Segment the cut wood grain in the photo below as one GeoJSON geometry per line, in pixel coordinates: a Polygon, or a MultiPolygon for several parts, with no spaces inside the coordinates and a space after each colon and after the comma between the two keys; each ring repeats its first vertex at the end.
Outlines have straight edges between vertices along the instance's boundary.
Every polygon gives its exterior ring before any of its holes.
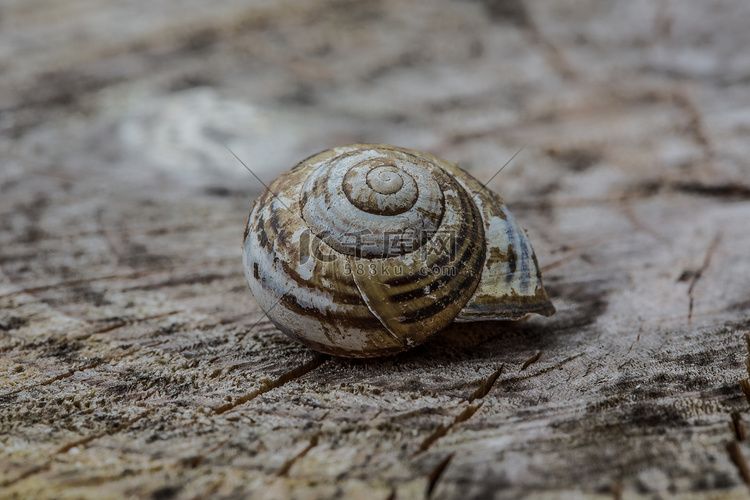
{"type": "Polygon", "coordinates": [[[0,1],[0,325],[0,498],[304,498],[315,499],[654,498],[747,499],[750,323],[750,185],[748,47],[750,6],[738,0],[670,2],[516,1],[312,1],[145,2],[64,0],[49,2],[0,1]],[[432,153],[458,163],[500,194],[529,234],[558,313],[518,323],[455,324],[422,347],[384,359],[349,360],[319,355],[283,336],[256,306],[242,274],[240,244],[251,202],[266,183],[310,153],[357,141],[390,143],[432,153]],[[223,146],[228,146],[259,178],[250,175],[223,146]],[[524,145],[523,151],[500,174],[494,173],[524,145]]]}

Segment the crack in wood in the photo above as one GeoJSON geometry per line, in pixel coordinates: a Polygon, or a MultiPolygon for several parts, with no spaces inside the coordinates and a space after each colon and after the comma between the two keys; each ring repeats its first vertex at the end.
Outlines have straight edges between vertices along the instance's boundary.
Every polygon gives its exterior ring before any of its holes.
{"type": "Polygon", "coordinates": [[[540,51],[542,57],[555,73],[565,80],[577,79],[578,75],[562,51],[543,31],[526,5],[522,1],[498,2],[484,0],[485,8],[490,18],[496,22],[503,21],[513,23],[536,44],[540,51]]]}
{"type": "Polygon", "coordinates": [[[506,382],[516,382],[536,377],[547,373],[561,367],[570,362],[582,356],[585,353],[579,353],[579,354],[571,356],[563,360],[556,364],[542,369],[534,373],[523,376],[512,377],[504,380],[506,382]]]}
{"type": "Polygon", "coordinates": [[[81,371],[97,367],[98,366],[105,362],[105,359],[97,359],[97,360],[77,368],[69,370],[58,375],[28,386],[24,386],[4,394],[0,395],[1,398],[17,394],[24,391],[33,389],[35,388],[49,385],[57,381],[68,378],[81,371]]]}
{"type": "Polygon", "coordinates": [[[750,403],[750,379],[746,379],[739,380],[739,384],[742,391],[745,396],[747,402],[750,403]]]}
{"type": "MultiPolygon", "coordinates": [[[[209,374],[209,378],[216,378],[220,375],[225,376],[237,369],[243,367],[251,366],[253,362],[247,361],[242,362],[223,366],[215,369],[209,374]]],[[[220,355],[209,360],[209,363],[213,363],[217,359],[221,357],[220,355]]]]}
{"type": "Polygon", "coordinates": [[[447,425],[441,425],[429,436],[423,441],[414,456],[421,454],[428,450],[434,443],[444,436],[454,427],[470,418],[480,409],[484,402],[481,402],[476,405],[469,405],[460,413],[454,418],[452,422],[447,425]]]}
{"type": "Polygon", "coordinates": [[[749,378],[742,379],[738,382],[742,391],[745,396],[747,402],[750,404],[750,334],[745,334],[744,339],[745,337],[746,348],[748,352],[748,356],[746,356],[745,363],[749,378]]]}
{"type": "Polygon", "coordinates": [[[736,467],[739,473],[741,478],[746,485],[750,486],[750,468],[742,451],[738,442],[736,441],[731,441],[726,447],[730,459],[736,467]]]}
{"type": "Polygon", "coordinates": [[[130,427],[151,413],[154,410],[150,409],[127,421],[123,424],[118,425],[115,429],[106,431],[86,437],[76,441],[74,441],[63,446],[55,453],[55,455],[65,453],[75,447],[85,445],[94,440],[123,431],[130,427]]]}
{"type": "Polygon", "coordinates": [[[31,384],[14,390],[4,394],[0,395],[1,398],[17,394],[21,392],[49,385],[60,380],[66,379],[82,371],[95,368],[102,364],[120,360],[133,354],[139,351],[143,348],[148,348],[163,344],[166,340],[155,342],[142,346],[138,346],[117,356],[98,358],[89,363],[67,371],[37,383],[31,384]]]}
{"type": "Polygon", "coordinates": [[[693,181],[674,182],[669,185],[670,188],[678,192],[686,194],[711,198],[718,198],[725,202],[733,200],[740,201],[745,201],[750,199],[750,186],[725,181],[713,184],[693,181]]]}
{"type": "Polygon", "coordinates": [[[27,293],[30,294],[54,289],[88,284],[100,281],[116,280],[121,279],[136,279],[151,274],[157,274],[163,272],[169,272],[169,270],[160,269],[158,270],[146,270],[88,278],[60,281],[56,283],[23,288],[0,295],[0,300],[15,295],[27,293]]]}
{"type": "Polygon", "coordinates": [[[689,300],[688,320],[688,324],[692,323],[694,304],[694,289],[700,279],[710,264],[711,258],[721,239],[721,233],[717,233],[706,251],[702,265],[693,275],[687,292],[689,300]]]}
{"type": "Polygon", "coordinates": [[[520,370],[518,372],[523,371],[527,368],[532,364],[539,360],[542,354],[542,351],[539,351],[533,356],[524,362],[520,370]]]}
{"type": "Polygon", "coordinates": [[[695,104],[686,91],[682,90],[671,91],[669,96],[677,105],[683,108],[689,117],[688,127],[692,134],[694,139],[703,150],[706,160],[711,162],[715,155],[714,149],[708,137],[704,123],[700,111],[695,104]]]}
{"type": "Polygon", "coordinates": [[[153,410],[149,409],[137,416],[124,422],[113,429],[102,432],[85,437],[66,444],[53,452],[51,458],[41,465],[33,467],[22,473],[18,476],[0,483],[0,487],[9,487],[35,474],[48,470],[51,466],[54,457],[61,454],[65,453],[78,446],[83,446],[101,437],[110,436],[123,431],[129,428],[136,423],[150,414],[153,410]]]}
{"type": "Polygon", "coordinates": [[[105,207],[100,207],[97,211],[95,217],[98,227],[97,233],[103,238],[107,245],[110,254],[115,256],[118,266],[123,267],[133,267],[131,266],[126,266],[124,257],[118,249],[123,245],[118,245],[114,242],[111,234],[108,230],[109,225],[104,220],[105,207]]]}
{"type": "Polygon", "coordinates": [[[284,374],[278,378],[266,384],[262,387],[245,395],[238,398],[234,401],[221,406],[214,410],[215,414],[222,414],[250,401],[263,394],[280,387],[289,382],[299,378],[316,369],[328,360],[328,356],[322,355],[316,355],[312,360],[284,374]]]}
{"type": "Polygon", "coordinates": [[[428,476],[428,484],[426,494],[426,498],[430,499],[434,490],[454,456],[456,453],[451,453],[441,460],[431,472],[428,476]]]}
{"type": "Polygon", "coordinates": [[[43,464],[31,467],[16,477],[5,481],[0,483],[0,487],[8,487],[13,485],[33,475],[44,471],[50,468],[52,461],[51,463],[51,459],[43,464]]]}
{"type": "MultiPolygon", "coordinates": [[[[630,346],[628,350],[625,355],[627,356],[632,350],[636,343],[640,342],[642,332],[643,330],[643,325],[640,325],[639,328],[636,339],[630,346]]],[[[624,364],[619,367],[619,368],[623,368],[624,364]]],[[[627,363],[628,362],[624,363],[627,364],[627,363]]]]}
{"type": "Polygon", "coordinates": [[[140,285],[122,289],[123,292],[136,291],[143,291],[158,290],[165,288],[197,284],[209,284],[214,281],[231,279],[239,277],[237,271],[230,271],[223,274],[218,272],[196,273],[182,276],[172,277],[159,282],[140,285]]]}
{"type": "Polygon", "coordinates": [[[747,437],[745,428],[740,414],[738,411],[734,411],[729,415],[731,416],[730,429],[734,435],[737,441],[744,441],[747,437]]]}
{"type": "MultiPolygon", "coordinates": [[[[70,335],[68,339],[81,342],[88,339],[92,336],[111,332],[124,327],[149,321],[154,319],[158,319],[171,316],[178,313],[185,312],[181,310],[174,310],[166,312],[138,318],[115,318],[107,320],[101,320],[81,318],[76,318],[88,323],[93,323],[109,321],[115,321],[115,323],[80,335],[70,335]]],[[[24,342],[21,347],[28,345],[28,342],[24,342]]]]}
{"type": "Polygon", "coordinates": [[[454,427],[472,417],[484,403],[481,401],[476,405],[470,405],[475,400],[481,400],[490,392],[496,381],[501,374],[505,365],[503,364],[494,372],[482,382],[475,392],[470,395],[466,400],[469,404],[462,412],[458,414],[450,424],[446,425],[441,425],[429,436],[423,441],[414,456],[421,454],[431,447],[435,442],[444,436],[454,427]]]}
{"type": "MultiPolygon", "coordinates": [[[[470,418],[481,408],[484,403],[482,399],[489,393],[504,369],[504,365],[502,365],[481,383],[477,390],[466,399],[468,406],[460,413],[447,425],[441,425],[430,435],[423,441],[418,449],[413,455],[416,456],[426,451],[437,441],[444,436],[454,427],[470,418]],[[470,405],[474,400],[481,400],[477,405],[470,405]]],[[[553,369],[581,355],[580,354],[567,359],[555,366],[549,369],[553,369]]],[[[531,376],[540,374],[538,373],[531,376]]]]}
{"type": "Polygon", "coordinates": [[[610,491],[614,500],[622,500],[623,494],[622,490],[623,490],[622,484],[622,480],[616,480],[611,484],[610,491]]]}
{"type": "Polygon", "coordinates": [[[448,433],[450,429],[472,417],[484,403],[481,402],[473,407],[470,403],[478,399],[481,400],[490,392],[499,376],[501,375],[505,365],[503,364],[494,372],[489,376],[483,380],[479,386],[465,401],[470,404],[458,415],[454,419],[450,424],[446,426],[442,425],[426,439],[422,443],[419,449],[415,455],[419,454],[425,451],[436,441],[448,433]]]}
{"type": "Polygon", "coordinates": [[[664,102],[670,104],[683,111],[688,116],[688,122],[680,127],[687,130],[692,138],[701,150],[703,154],[703,161],[708,163],[712,162],[715,156],[715,151],[707,133],[700,109],[696,105],[691,97],[689,92],[683,87],[673,85],[668,88],[642,88],[636,91],[635,95],[629,92],[616,92],[616,95],[622,100],[627,102],[634,99],[641,100],[645,99],[664,102]]]}
{"type": "Polygon", "coordinates": [[[88,284],[101,281],[122,280],[128,280],[141,278],[147,276],[169,273],[179,269],[184,271],[191,268],[199,270],[204,270],[209,265],[219,267],[224,265],[235,264],[235,261],[223,260],[225,261],[218,260],[200,264],[198,263],[188,268],[178,265],[153,269],[143,269],[130,272],[100,276],[70,280],[65,280],[48,284],[22,288],[2,294],[0,294],[0,299],[4,299],[15,295],[27,293],[32,294],[43,291],[88,284]]]}
{"type": "MultiPolygon", "coordinates": [[[[603,207],[616,207],[623,205],[622,210],[629,207],[633,201],[652,199],[663,192],[679,194],[684,194],[710,198],[720,198],[725,201],[730,197],[743,201],[750,199],[750,187],[737,184],[710,185],[697,183],[673,182],[658,181],[635,185],[618,194],[614,194],[606,198],[592,198],[572,197],[564,200],[556,201],[547,200],[541,204],[538,199],[521,199],[513,202],[513,209],[518,212],[529,211],[540,211],[603,207]]],[[[556,261],[541,268],[542,273],[548,271],[571,259],[571,257],[563,257],[560,261],[556,261]]]]}
{"type": "Polygon", "coordinates": [[[551,67],[564,79],[571,80],[577,77],[576,72],[559,47],[555,44],[538,29],[534,23],[534,29],[532,29],[532,39],[541,47],[544,58],[551,67]]]}
{"type": "Polygon", "coordinates": [[[643,222],[633,209],[633,203],[626,203],[622,205],[620,212],[630,221],[634,228],[634,229],[649,235],[656,240],[666,244],[670,243],[669,239],[657,230],[652,228],[651,226],[643,222]]]}
{"type": "Polygon", "coordinates": [[[201,453],[180,459],[180,464],[187,466],[191,468],[196,468],[204,461],[206,456],[216,451],[225,445],[232,438],[228,438],[223,440],[216,445],[201,453]]]}
{"type": "Polygon", "coordinates": [[[495,383],[497,379],[502,372],[504,368],[504,364],[499,367],[499,368],[483,381],[474,393],[466,400],[470,403],[477,399],[481,399],[485,397],[490,391],[495,383]]]}
{"type": "Polygon", "coordinates": [[[319,434],[315,434],[311,439],[308,445],[302,450],[297,454],[286,461],[281,468],[277,471],[276,476],[278,477],[282,477],[287,475],[289,471],[296,461],[302,458],[311,450],[318,445],[319,439],[319,434]]]}
{"type": "MultiPolygon", "coordinates": [[[[544,273],[574,261],[579,260],[586,264],[591,265],[591,262],[588,253],[598,246],[605,243],[612,241],[615,235],[609,234],[604,235],[577,245],[558,245],[559,251],[563,251],[564,255],[560,258],[554,261],[540,267],[541,272],[544,273]]],[[[610,271],[615,269],[610,267],[610,271]]]]}
{"type": "Polygon", "coordinates": [[[216,493],[225,482],[225,477],[222,475],[219,480],[215,481],[200,493],[190,498],[193,500],[202,500],[208,498],[214,498],[216,493]]]}
{"type": "Polygon", "coordinates": [[[174,310],[166,312],[137,318],[115,318],[116,323],[96,330],[82,337],[76,337],[75,340],[84,340],[93,335],[108,333],[117,329],[134,324],[136,324],[156,319],[167,317],[182,312],[181,310],[174,310]]]}

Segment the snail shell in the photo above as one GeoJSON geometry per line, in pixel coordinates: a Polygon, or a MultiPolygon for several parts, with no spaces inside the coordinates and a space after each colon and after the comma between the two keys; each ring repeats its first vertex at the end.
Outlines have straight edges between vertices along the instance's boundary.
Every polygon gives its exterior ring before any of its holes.
{"type": "Polygon", "coordinates": [[[354,144],[323,151],[304,160],[272,182],[255,201],[245,230],[243,262],[250,289],[270,320],[283,332],[315,350],[340,356],[369,357],[396,353],[417,345],[455,321],[512,320],[534,313],[550,316],[555,310],[544,289],[537,261],[525,232],[518,225],[499,197],[457,166],[429,154],[385,145],[354,144]]]}

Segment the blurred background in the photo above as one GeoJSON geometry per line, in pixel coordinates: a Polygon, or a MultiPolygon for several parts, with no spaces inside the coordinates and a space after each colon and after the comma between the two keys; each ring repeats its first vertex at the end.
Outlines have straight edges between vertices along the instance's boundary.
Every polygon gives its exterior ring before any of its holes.
{"type": "Polygon", "coordinates": [[[177,183],[258,191],[259,185],[230,157],[220,143],[228,144],[266,182],[308,154],[336,145],[356,141],[391,143],[443,155],[486,179],[525,143],[529,147],[494,185],[504,196],[526,201],[564,186],[581,196],[600,195],[627,177],[631,188],[668,178],[708,183],[719,174],[742,183],[748,148],[737,132],[747,127],[750,30],[744,29],[750,6],[740,1],[451,0],[431,1],[184,1],[4,0],[0,5],[0,125],[4,179],[24,172],[77,174],[103,186],[116,180],[177,183]],[[594,173],[601,162],[615,167],[608,176],[594,173]]]}

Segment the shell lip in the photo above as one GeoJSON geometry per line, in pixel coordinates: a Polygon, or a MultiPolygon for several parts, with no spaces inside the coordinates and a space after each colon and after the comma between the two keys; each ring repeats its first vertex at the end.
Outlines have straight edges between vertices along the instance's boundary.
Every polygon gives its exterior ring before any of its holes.
{"type": "Polygon", "coordinates": [[[472,310],[469,315],[462,311],[453,321],[460,323],[465,323],[481,321],[513,321],[522,319],[531,314],[536,314],[547,317],[551,316],[557,311],[551,301],[547,300],[546,302],[526,305],[520,304],[509,304],[503,307],[497,307],[483,311],[472,310]]]}
{"type": "Polygon", "coordinates": [[[519,295],[515,293],[497,297],[495,301],[490,297],[485,296],[485,301],[479,302],[473,302],[462,309],[453,321],[460,322],[487,321],[496,320],[517,320],[532,314],[536,314],[547,317],[551,316],[556,312],[556,308],[548,297],[544,288],[540,286],[534,295],[519,295]]]}

